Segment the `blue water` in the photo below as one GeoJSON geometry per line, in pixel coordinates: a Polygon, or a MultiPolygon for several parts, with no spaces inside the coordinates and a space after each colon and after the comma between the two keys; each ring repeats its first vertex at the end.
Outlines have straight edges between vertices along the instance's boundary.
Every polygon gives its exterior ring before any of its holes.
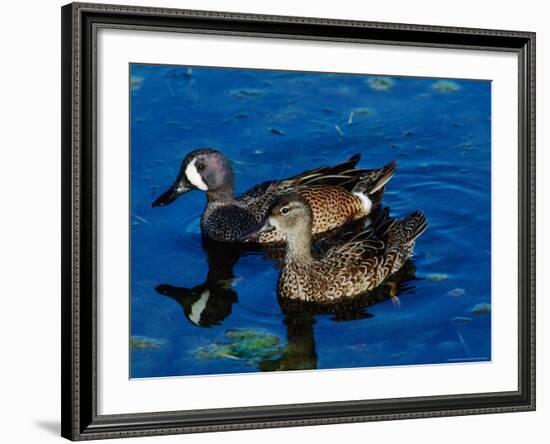
{"type": "Polygon", "coordinates": [[[491,86],[489,81],[458,80],[330,74],[144,65],[131,65],[131,378],[251,372],[280,369],[318,369],[485,361],[491,359],[490,273],[491,249],[490,236],[491,86]],[[238,193],[263,180],[289,177],[309,168],[341,162],[354,153],[362,153],[361,167],[378,167],[396,159],[399,170],[389,184],[383,201],[394,217],[403,217],[417,209],[426,213],[430,226],[417,242],[415,253],[395,298],[379,297],[379,302],[339,313],[284,311],[276,297],[277,264],[263,252],[234,253],[212,250],[201,242],[199,219],[206,202],[203,192],[189,192],[170,205],[153,209],[150,203],[174,181],[185,153],[205,145],[222,151],[233,161],[238,193]],[[189,309],[207,291],[209,304],[198,316],[189,309]]]}

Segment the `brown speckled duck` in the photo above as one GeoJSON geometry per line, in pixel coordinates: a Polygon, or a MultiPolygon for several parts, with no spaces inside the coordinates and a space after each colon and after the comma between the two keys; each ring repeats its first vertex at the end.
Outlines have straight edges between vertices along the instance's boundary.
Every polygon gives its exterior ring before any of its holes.
{"type": "MultiPolygon", "coordinates": [[[[173,185],[153,202],[153,207],[168,205],[187,191],[200,190],[207,194],[207,205],[201,218],[201,231],[205,237],[216,241],[229,242],[237,241],[243,234],[249,231],[265,218],[267,212],[276,197],[289,192],[297,192],[306,199],[312,211],[311,231],[314,238],[351,222],[367,216],[380,199],[385,185],[395,173],[395,163],[391,162],[382,168],[369,170],[356,168],[361,155],[354,155],[345,162],[329,167],[320,167],[286,179],[268,181],[255,186],[239,196],[235,197],[234,188],[234,175],[229,161],[223,153],[210,148],[204,148],[190,152],[184,159],[178,175],[173,185]]],[[[263,244],[284,242],[284,236],[280,230],[272,230],[258,236],[255,241],[263,244]]]]}
{"type": "Polygon", "coordinates": [[[389,227],[383,239],[373,236],[372,229],[363,230],[329,248],[317,258],[312,253],[312,228],[313,214],[307,200],[297,193],[292,193],[278,198],[272,206],[264,223],[243,237],[244,241],[254,240],[257,236],[275,229],[286,235],[286,258],[279,278],[278,287],[279,297],[317,303],[330,303],[355,297],[376,288],[395,272],[399,270],[411,255],[415,241],[427,228],[427,218],[420,212],[415,212],[403,219],[395,222],[389,227]]]}

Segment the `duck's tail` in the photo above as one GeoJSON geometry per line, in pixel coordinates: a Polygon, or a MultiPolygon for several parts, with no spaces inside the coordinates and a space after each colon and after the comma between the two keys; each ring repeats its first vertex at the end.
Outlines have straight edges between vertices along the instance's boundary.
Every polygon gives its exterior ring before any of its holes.
{"type": "Polygon", "coordinates": [[[355,154],[346,161],[330,167],[323,167],[308,171],[287,179],[301,185],[328,185],[341,187],[357,194],[362,194],[372,199],[371,195],[382,192],[385,185],[393,176],[396,170],[396,162],[392,161],[383,167],[378,169],[369,169],[355,168],[360,159],[360,154],[355,154]]]}
{"type": "Polygon", "coordinates": [[[426,216],[420,211],[415,211],[415,212],[393,224],[388,233],[388,238],[387,243],[389,248],[394,247],[405,246],[413,243],[427,228],[428,224],[426,216]]]}
{"type": "Polygon", "coordinates": [[[368,195],[373,195],[382,189],[393,176],[396,173],[396,161],[392,161],[381,168],[373,170],[364,170],[364,173],[360,176],[359,180],[355,185],[352,191],[364,193],[368,195]]]}
{"type": "Polygon", "coordinates": [[[375,207],[381,202],[384,192],[384,187],[394,175],[396,171],[396,162],[393,161],[379,169],[371,170],[363,170],[362,174],[356,178],[357,180],[352,189],[352,192],[357,195],[362,196],[368,199],[373,207],[375,207]]]}
{"type": "Polygon", "coordinates": [[[386,254],[393,257],[392,273],[398,271],[403,265],[412,255],[415,241],[427,228],[428,224],[426,216],[421,211],[416,211],[405,218],[395,223],[388,232],[386,248],[386,254]]]}

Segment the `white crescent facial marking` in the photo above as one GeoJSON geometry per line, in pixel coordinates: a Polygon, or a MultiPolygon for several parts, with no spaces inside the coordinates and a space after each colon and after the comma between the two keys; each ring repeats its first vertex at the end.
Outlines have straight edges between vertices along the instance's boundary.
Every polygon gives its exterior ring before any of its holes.
{"type": "Polygon", "coordinates": [[[370,199],[366,194],[359,192],[355,192],[352,194],[355,194],[361,201],[366,213],[369,213],[371,210],[373,205],[371,200],[370,199]]]}
{"type": "Polygon", "coordinates": [[[199,325],[202,312],[203,312],[206,307],[206,305],[210,296],[210,291],[207,289],[202,292],[202,293],[199,299],[192,305],[190,315],[189,313],[189,318],[195,325],[199,325]]]}
{"type": "Polygon", "coordinates": [[[195,163],[197,159],[193,159],[187,166],[185,170],[185,174],[187,178],[190,182],[192,184],[199,189],[203,191],[207,191],[208,187],[203,180],[196,167],[195,163]]]}

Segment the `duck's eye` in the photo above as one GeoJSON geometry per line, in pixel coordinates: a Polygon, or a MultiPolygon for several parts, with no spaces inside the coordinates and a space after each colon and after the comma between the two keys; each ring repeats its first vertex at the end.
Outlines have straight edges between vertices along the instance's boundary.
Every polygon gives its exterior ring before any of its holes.
{"type": "Polygon", "coordinates": [[[196,167],[198,171],[200,171],[204,170],[205,166],[204,164],[197,164],[196,167]]]}
{"type": "Polygon", "coordinates": [[[281,214],[285,215],[288,214],[289,210],[289,208],[288,207],[285,207],[281,208],[281,214]]]}

